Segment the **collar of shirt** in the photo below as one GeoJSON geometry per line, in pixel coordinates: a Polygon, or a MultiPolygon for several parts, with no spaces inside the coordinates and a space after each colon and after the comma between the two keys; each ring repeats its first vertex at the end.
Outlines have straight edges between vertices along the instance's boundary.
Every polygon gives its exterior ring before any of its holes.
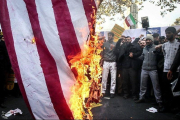
{"type": "Polygon", "coordinates": [[[175,39],[172,41],[167,41],[170,43],[174,43],[178,41],[175,39]]]}

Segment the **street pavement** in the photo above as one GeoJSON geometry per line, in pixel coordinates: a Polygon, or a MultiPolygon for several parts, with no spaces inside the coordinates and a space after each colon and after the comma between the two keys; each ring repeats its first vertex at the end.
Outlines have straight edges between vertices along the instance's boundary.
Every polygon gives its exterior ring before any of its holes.
{"type": "Polygon", "coordinates": [[[140,120],[148,120],[146,119],[152,120],[156,119],[157,120],[176,120],[174,117],[175,114],[169,113],[161,113],[155,112],[157,113],[151,113],[145,110],[148,109],[151,107],[155,107],[154,108],[158,109],[158,107],[157,105],[153,105],[151,104],[155,102],[155,99],[153,98],[149,99],[151,100],[146,100],[146,102],[144,103],[135,103],[132,98],[126,99],[125,99],[121,96],[116,95],[115,98],[106,99],[102,98],[102,104],[104,104],[100,107],[95,108],[91,111],[93,111],[94,119],[114,119],[131,120],[135,119],[140,120]]]}
{"type": "MultiPolygon", "coordinates": [[[[153,107],[158,108],[158,106],[153,105],[150,103],[154,102],[154,99],[146,100],[146,103],[140,103],[138,104],[134,102],[131,98],[127,99],[124,99],[123,97],[116,95],[115,97],[110,99],[111,98],[107,99],[102,98],[102,103],[101,101],[102,106],[93,108],[92,111],[94,116],[92,117],[95,119],[114,119],[131,120],[135,119],[140,120],[148,120],[146,119],[152,120],[156,119],[157,120],[176,120],[174,117],[175,114],[171,113],[151,113],[146,111],[147,108],[153,107]]],[[[15,116],[13,115],[8,118],[8,119],[12,120],[17,119],[29,120],[32,119],[31,115],[29,112],[23,99],[21,95],[19,98],[15,98],[14,96],[8,96],[6,99],[5,103],[7,107],[7,108],[4,109],[0,108],[0,112],[5,111],[3,112],[8,112],[9,110],[13,110],[17,108],[21,109],[23,113],[24,114],[20,115],[15,116]]],[[[0,117],[0,120],[4,118],[0,117]]]]}

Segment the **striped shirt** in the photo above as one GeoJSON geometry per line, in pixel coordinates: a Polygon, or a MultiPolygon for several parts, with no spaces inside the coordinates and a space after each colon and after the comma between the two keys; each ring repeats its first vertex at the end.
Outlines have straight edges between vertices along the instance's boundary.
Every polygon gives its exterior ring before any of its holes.
{"type": "MultiPolygon", "coordinates": [[[[164,68],[163,72],[168,72],[169,71],[172,64],[176,55],[178,49],[180,44],[180,42],[178,42],[175,38],[175,40],[170,42],[170,41],[167,42],[162,45],[162,49],[164,56],[164,68]]],[[[178,68],[177,71],[178,73],[178,68]]]]}

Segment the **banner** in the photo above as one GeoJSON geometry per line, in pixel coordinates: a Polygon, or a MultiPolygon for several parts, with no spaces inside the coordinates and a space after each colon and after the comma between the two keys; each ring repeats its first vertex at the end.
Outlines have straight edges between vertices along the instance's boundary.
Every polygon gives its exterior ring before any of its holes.
{"type": "Polygon", "coordinates": [[[114,33],[114,42],[117,42],[121,36],[125,29],[120,26],[116,24],[115,24],[111,31],[112,32],[114,33]]]}

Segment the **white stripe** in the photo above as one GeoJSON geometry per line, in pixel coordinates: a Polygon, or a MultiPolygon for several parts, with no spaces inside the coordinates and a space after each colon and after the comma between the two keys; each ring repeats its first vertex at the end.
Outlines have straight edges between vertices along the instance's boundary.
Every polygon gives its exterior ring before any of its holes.
{"type": "Polygon", "coordinates": [[[61,86],[67,103],[69,106],[69,101],[71,93],[70,88],[71,90],[71,88],[75,82],[75,78],[67,62],[62,45],[58,34],[58,31],[55,19],[54,12],[52,6],[53,6],[51,0],[36,0],[37,10],[40,23],[40,25],[42,32],[46,45],[49,50],[49,51],[55,60],[57,66],[58,72],[60,78],[61,86]]]}
{"type": "Polygon", "coordinates": [[[85,14],[84,7],[82,1],[83,0],[67,0],[67,2],[69,10],[71,17],[72,22],[75,29],[75,31],[79,44],[82,50],[84,46],[83,46],[86,42],[87,38],[89,34],[89,28],[87,19],[85,14]]]}
{"type": "Polygon", "coordinates": [[[22,80],[26,93],[29,102],[34,116],[37,119],[59,119],[55,111],[50,98],[43,73],[40,64],[40,62],[37,50],[36,45],[31,43],[31,39],[33,38],[33,34],[32,30],[27,11],[26,6],[23,0],[7,0],[8,9],[10,17],[12,33],[13,34],[14,44],[20,70],[22,80]]]}
{"type": "Polygon", "coordinates": [[[134,25],[134,24],[131,19],[130,16],[130,14],[127,18],[127,20],[130,25],[130,26],[134,25]]]}

